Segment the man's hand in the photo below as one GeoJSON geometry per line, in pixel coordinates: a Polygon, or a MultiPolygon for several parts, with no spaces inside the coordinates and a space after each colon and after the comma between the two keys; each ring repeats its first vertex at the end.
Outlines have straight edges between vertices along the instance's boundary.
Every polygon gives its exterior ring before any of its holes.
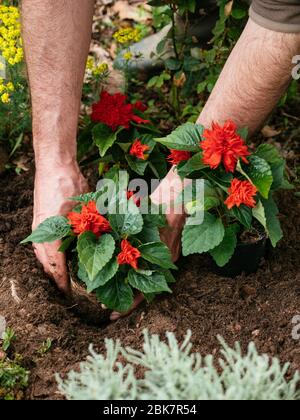
{"type": "MultiPolygon", "coordinates": [[[[71,211],[74,206],[74,202],[70,201],[69,198],[81,194],[88,192],[88,186],[87,182],[81,173],[76,163],[67,166],[59,167],[48,167],[46,163],[37,162],[37,167],[35,180],[34,203],[34,207],[33,230],[46,219],[52,216],[61,215],[66,215],[71,211]]],[[[46,273],[50,275],[55,281],[58,287],[63,293],[70,293],[70,285],[67,271],[65,254],[58,252],[59,242],[49,244],[34,244],[34,248],[36,256],[43,266],[46,273]]]]}
{"type": "Polygon", "coordinates": [[[183,181],[177,173],[175,168],[172,168],[151,196],[152,202],[157,205],[166,205],[166,215],[168,226],[161,230],[161,239],[169,248],[171,252],[173,261],[175,262],[179,259],[181,252],[181,237],[186,218],[183,206],[178,207],[176,213],[173,207],[174,203],[179,195],[189,183],[189,179],[183,181]]]}

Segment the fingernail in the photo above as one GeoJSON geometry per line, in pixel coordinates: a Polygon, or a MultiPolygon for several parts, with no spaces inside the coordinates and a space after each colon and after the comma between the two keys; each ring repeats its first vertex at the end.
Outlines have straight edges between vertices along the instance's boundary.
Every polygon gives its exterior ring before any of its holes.
{"type": "Polygon", "coordinates": [[[119,313],[115,312],[113,312],[110,317],[111,322],[112,321],[115,321],[119,319],[121,315],[119,313]]]}

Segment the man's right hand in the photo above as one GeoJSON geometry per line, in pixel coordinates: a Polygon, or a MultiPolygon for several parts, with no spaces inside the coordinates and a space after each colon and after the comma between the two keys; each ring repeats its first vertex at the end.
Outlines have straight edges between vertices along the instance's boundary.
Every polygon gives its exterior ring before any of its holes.
{"type": "MultiPolygon", "coordinates": [[[[76,163],[62,166],[49,166],[46,160],[44,163],[38,162],[36,171],[34,197],[33,229],[49,217],[60,215],[66,216],[71,211],[74,206],[74,202],[70,201],[69,198],[75,196],[88,192],[88,183],[81,173],[76,163]]],[[[70,293],[70,286],[69,277],[67,271],[65,255],[58,251],[61,242],[57,242],[49,244],[33,244],[36,256],[43,266],[46,273],[52,277],[61,291],[65,293],[70,293]]]]}
{"type": "Polygon", "coordinates": [[[183,207],[176,213],[172,208],[174,203],[179,195],[189,183],[189,179],[183,181],[177,173],[175,167],[173,167],[162,181],[156,190],[152,193],[151,198],[152,202],[157,205],[166,205],[166,215],[168,226],[161,230],[160,235],[163,242],[167,245],[171,252],[173,261],[176,262],[179,258],[181,254],[181,238],[182,232],[186,219],[186,215],[183,207]]]}

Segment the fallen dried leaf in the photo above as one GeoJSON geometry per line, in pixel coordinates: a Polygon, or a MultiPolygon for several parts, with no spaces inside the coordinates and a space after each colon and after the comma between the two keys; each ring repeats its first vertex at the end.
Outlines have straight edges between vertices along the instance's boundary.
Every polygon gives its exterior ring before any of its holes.
{"type": "Polygon", "coordinates": [[[281,132],[281,130],[277,130],[270,126],[266,125],[261,131],[264,137],[269,138],[274,137],[280,134],[281,132]]]}

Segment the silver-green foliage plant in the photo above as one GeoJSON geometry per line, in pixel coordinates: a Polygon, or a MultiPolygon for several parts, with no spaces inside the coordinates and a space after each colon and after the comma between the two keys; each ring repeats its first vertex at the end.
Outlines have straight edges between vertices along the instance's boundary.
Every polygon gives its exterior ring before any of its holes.
{"type": "Polygon", "coordinates": [[[90,348],[91,355],[81,364],[79,372],[71,371],[65,380],[57,377],[60,392],[69,400],[211,400],[295,400],[300,399],[300,392],[297,388],[300,377],[297,372],[289,382],[285,379],[289,364],[282,366],[277,358],[271,358],[266,355],[259,355],[254,343],[249,344],[247,354],[243,356],[240,346],[237,342],[232,349],[220,338],[222,358],[217,362],[211,354],[203,358],[200,354],[191,352],[192,348],[190,331],[186,336],[184,341],[180,346],[173,333],[167,333],[167,343],[161,341],[157,335],[149,336],[146,330],[144,334],[144,343],[142,352],[129,348],[124,349],[118,341],[106,340],[106,356],[97,354],[90,348]],[[145,368],[145,374],[143,379],[136,379],[135,372],[136,365],[145,368]],[[121,356],[125,363],[119,362],[121,356]]]}

